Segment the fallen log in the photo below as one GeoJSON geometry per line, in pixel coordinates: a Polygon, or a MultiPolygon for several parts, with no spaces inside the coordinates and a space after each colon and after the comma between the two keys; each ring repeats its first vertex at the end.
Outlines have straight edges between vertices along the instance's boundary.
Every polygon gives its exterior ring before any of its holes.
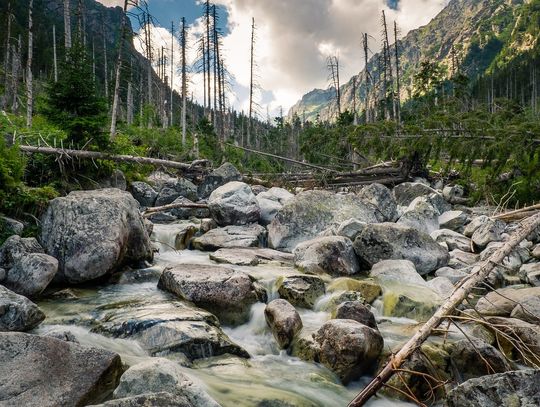
{"type": "Polygon", "coordinates": [[[208,209],[208,204],[188,203],[174,203],[162,206],[149,208],[142,212],[142,217],[146,217],[154,213],[162,212],[173,209],[181,208],[208,209]]]}
{"type": "Polygon", "coordinates": [[[510,221],[522,219],[530,216],[536,212],[540,210],[540,204],[530,206],[526,207],[520,209],[502,213],[493,217],[493,219],[501,220],[506,221],[510,221]]]}
{"type": "Polygon", "coordinates": [[[34,153],[50,154],[68,158],[98,159],[119,162],[128,162],[146,165],[150,165],[160,167],[165,167],[178,169],[186,171],[194,171],[203,170],[203,168],[198,161],[197,162],[190,164],[167,160],[154,158],[126,155],[118,155],[94,151],[82,150],[76,150],[60,148],[46,147],[41,147],[22,145],[18,148],[23,152],[31,154],[34,153]]]}
{"type": "Polygon", "coordinates": [[[435,313],[397,353],[393,355],[384,367],[370,383],[349,403],[348,407],[358,407],[362,406],[383,387],[386,383],[407,359],[411,356],[439,325],[445,318],[452,315],[458,305],[460,305],[473,289],[478,284],[485,280],[496,266],[502,263],[503,259],[507,256],[535,229],[540,226],[540,212],[522,221],[520,226],[511,236],[509,240],[480,265],[476,271],[460,282],[451,295],[439,309],[435,313]]]}

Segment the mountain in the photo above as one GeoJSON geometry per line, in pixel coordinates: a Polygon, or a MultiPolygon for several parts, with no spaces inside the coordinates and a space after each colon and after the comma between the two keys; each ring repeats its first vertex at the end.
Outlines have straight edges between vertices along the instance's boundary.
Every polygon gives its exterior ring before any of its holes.
{"type": "MultiPolygon", "coordinates": [[[[453,59],[456,68],[473,80],[502,68],[515,58],[537,48],[540,28],[540,0],[451,0],[447,6],[428,24],[410,32],[397,43],[400,56],[401,100],[409,98],[413,90],[413,79],[422,61],[435,62],[446,68],[447,76],[452,71],[453,59]]],[[[303,116],[308,120],[315,120],[318,114],[321,120],[335,120],[337,108],[330,91],[316,90],[307,94],[289,110],[289,119],[296,115],[303,116]],[[317,95],[327,95],[327,99],[310,97],[315,91],[317,95]]],[[[341,87],[343,110],[347,109],[352,110],[353,100],[353,81],[357,82],[359,107],[363,110],[363,101],[366,93],[365,82],[366,72],[363,70],[341,87]]],[[[377,82],[381,75],[379,65],[382,58],[379,52],[369,60],[368,69],[373,81],[377,82]]],[[[394,55],[395,46],[391,45],[390,52],[394,55]]]]}

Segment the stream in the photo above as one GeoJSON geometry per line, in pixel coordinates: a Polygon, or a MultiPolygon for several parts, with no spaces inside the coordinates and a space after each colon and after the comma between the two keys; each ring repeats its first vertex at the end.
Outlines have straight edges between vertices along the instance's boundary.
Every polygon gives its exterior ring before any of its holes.
{"type": "MultiPolygon", "coordinates": [[[[239,327],[222,327],[230,339],[248,351],[252,358],[246,359],[227,355],[196,360],[192,365],[180,354],[170,353],[162,356],[178,362],[193,379],[201,384],[215,400],[224,407],[273,406],[309,406],[332,407],[345,406],[370,378],[364,378],[345,387],[333,373],[322,365],[303,361],[278,349],[272,335],[266,324],[264,314],[265,303],[258,303],[252,306],[250,320],[239,327]]],[[[112,338],[91,332],[94,311],[116,304],[128,303],[143,298],[153,303],[173,300],[172,295],[158,289],[157,284],[161,270],[168,265],[182,263],[217,264],[209,259],[208,252],[186,250],[176,251],[174,245],[178,230],[170,225],[159,225],[155,224],[152,238],[159,250],[155,257],[153,266],[148,269],[134,271],[135,278],[121,278],[117,283],[94,287],[71,289],[77,298],[69,300],[59,298],[42,300],[39,305],[47,317],[36,333],[69,330],[82,345],[93,346],[117,352],[125,364],[132,365],[151,357],[135,340],[112,338]]],[[[279,277],[299,273],[295,269],[275,264],[261,264],[257,266],[241,266],[223,265],[248,273],[267,289],[269,300],[277,298],[276,282],[279,277]]],[[[385,339],[385,346],[393,345],[397,341],[404,340],[414,326],[415,320],[384,318],[379,327],[385,339]]],[[[322,311],[324,303],[330,298],[328,294],[319,299],[313,310],[298,309],[306,331],[315,331],[331,316],[328,312],[322,311]]],[[[413,404],[378,397],[369,403],[370,407],[412,406],[413,404]]]]}

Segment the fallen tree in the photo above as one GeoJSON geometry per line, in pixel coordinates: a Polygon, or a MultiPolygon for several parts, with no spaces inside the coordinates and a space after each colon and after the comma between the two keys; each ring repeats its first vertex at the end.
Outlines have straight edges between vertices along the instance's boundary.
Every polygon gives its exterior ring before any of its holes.
{"type": "Polygon", "coordinates": [[[412,355],[440,324],[446,317],[451,317],[457,306],[461,304],[464,300],[475,287],[486,279],[496,266],[502,263],[503,259],[507,256],[540,225],[540,212],[523,220],[519,228],[514,231],[509,240],[480,265],[471,275],[460,282],[451,295],[435,313],[398,352],[393,355],[384,367],[366,387],[349,403],[348,407],[358,407],[362,406],[383,387],[388,380],[397,372],[402,364],[412,355]]]}
{"type": "Polygon", "coordinates": [[[149,208],[145,210],[142,214],[143,218],[144,217],[148,216],[154,213],[163,212],[168,210],[180,208],[195,209],[204,209],[208,208],[208,204],[188,203],[173,203],[167,205],[156,207],[149,208]]]}

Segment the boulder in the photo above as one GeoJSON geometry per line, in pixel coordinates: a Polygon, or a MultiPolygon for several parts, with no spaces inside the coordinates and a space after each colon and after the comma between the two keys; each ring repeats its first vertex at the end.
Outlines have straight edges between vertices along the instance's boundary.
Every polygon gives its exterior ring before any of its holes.
{"type": "Polygon", "coordinates": [[[457,210],[453,210],[451,211],[447,211],[441,214],[438,219],[441,229],[448,229],[457,232],[462,233],[466,224],[467,224],[469,219],[467,214],[465,212],[457,210]]]}
{"type": "Polygon", "coordinates": [[[146,183],[137,181],[131,184],[131,192],[133,196],[139,203],[143,207],[151,207],[155,204],[158,194],[153,187],[146,183]]]}
{"type": "Polygon", "coordinates": [[[44,249],[35,238],[22,238],[16,234],[8,238],[0,248],[0,267],[1,267],[7,270],[11,268],[22,258],[31,253],[44,253],[44,249]]]}
{"type": "Polygon", "coordinates": [[[528,284],[532,285],[536,287],[540,287],[540,263],[531,263],[527,264],[523,264],[519,270],[519,275],[522,281],[528,284]]]}
{"type": "Polygon", "coordinates": [[[212,229],[201,236],[193,239],[191,243],[194,249],[208,251],[213,251],[222,248],[241,248],[258,247],[262,246],[266,236],[266,230],[263,226],[256,224],[245,226],[228,226],[221,228],[212,229]]]}
{"type": "Polygon", "coordinates": [[[435,276],[438,277],[444,277],[448,279],[454,285],[460,281],[464,278],[468,276],[468,273],[465,272],[461,270],[457,270],[449,267],[444,267],[439,269],[435,272],[435,276]]]}
{"type": "Polygon", "coordinates": [[[540,325],[540,295],[538,296],[533,296],[527,297],[519,302],[514,308],[511,313],[510,317],[522,320],[532,324],[540,325]]]}
{"type": "Polygon", "coordinates": [[[23,296],[17,294],[0,285],[0,332],[11,331],[27,331],[32,329],[39,325],[45,318],[45,314],[38,308],[38,306],[23,296]]]}
{"type": "Polygon", "coordinates": [[[336,194],[326,191],[307,191],[299,194],[287,202],[268,226],[269,238],[269,246],[275,249],[290,252],[301,242],[312,239],[332,225],[341,223],[349,219],[354,218],[362,222],[371,223],[380,221],[382,217],[377,208],[354,195],[344,195],[336,194]]]}
{"type": "Polygon", "coordinates": [[[4,216],[0,216],[0,229],[1,231],[3,226],[3,231],[7,232],[14,235],[20,235],[23,233],[24,229],[24,224],[14,219],[4,216]]]}
{"type": "Polygon", "coordinates": [[[317,310],[321,310],[335,314],[337,307],[342,304],[346,302],[357,302],[363,304],[367,303],[362,294],[356,291],[339,291],[337,292],[331,293],[330,297],[325,297],[321,303],[317,304],[317,310]]]}
{"type": "Polygon", "coordinates": [[[419,320],[426,320],[433,315],[440,305],[442,301],[440,295],[429,286],[417,272],[412,262],[405,260],[385,260],[374,265],[371,271],[370,276],[374,278],[376,282],[381,285],[383,293],[383,315],[387,316],[404,317],[419,320]]]}
{"type": "Polygon", "coordinates": [[[237,324],[245,322],[249,319],[251,305],[259,301],[259,295],[253,282],[247,274],[224,267],[192,264],[180,264],[164,269],[158,284],[159,288],[173,293],[183,300],[187,300],[217,315],[224,324],[237,324]]]}
{"type": "Polygon", "coordinates": [[[163,183],[155,201],[155,206],[164,206],[173,203],[177,198],[182,197],[186,198],[192,201],[197,201],[198,197],[197,192],[197,187],[189,180],[182,178],[173,178],[163,183]]]}
{"type": "Polygon", "coordinates": [[[371,328],[356,321],[345,319],[335,319],[327,322],[320,328],[314,336],[315,342],[320,346],[319,359],[321,363],[336,373],[341,380],[345,384],[357,379],[363,374],[373,370],[375,363],[383,348],[384,342],[382,337],[378,330],[371,328]]]}
{"type": "Polygon", "coordinates": [[[258,222],[260,215],[260,208],[256,197],[252,192],[250,186],[242,182],[234,181],[226,184],[214,190],[208,199],[208,206],[212,217],[220,226],[235,225],[244,225],[258,222]]]}
{"type": "Polygon", "coordinates": [[[303,325],[300,316],[294,307],[287,301],[283,299],[275,299],[267,305],[264,312],[266,321],[271,330],[276,341],[281,349],[285,349],[289,347],[297,333],[301,330],[303,325]]]}
{"type": "Polygon", "coordinates": [[[336,235],[346,237],[352,241],[356,238],[358,234],[362,231],[366,223],[352,218],[345,221],[340,224],[336,231],[336,235]]]}
{"type": "Polygon", "coordinates": [[[465,252],[472,252],[472,243],[470,239],[459,233],[448,229],[441,229],[435,231],[430,234],[431,238],[435,240],[436,242],[441,244],[445,244],[449,251],[453,250],[458,249],[465,252]]]}
{"type": "Polygon", "coordinates": [[[466,269],[480,261],[480,257],[479,255],[457,249],[455,249],[449,252],[450,260],[449,258],[448,266],[457,269],[466,269]]]}
{"type": "Polygon", "coordinates": [[[12,268],[7,271],[7,274],[3,282],[5,286],[18,294],[28,297],[40,295],[52,280],[56,274],[58,269],[58,262],[54,257],[41,253],[32,253],[26,255],[15,262],[12,268]]]}
{"type": "Polygon", "coordinates": [[[422,183],[412,182],[407,182],[396,185],[393,190],[393,195],[398,205],[404,206],[408,206],[415,198],[423,196],[428,196],[436,192],[435,190],[428,186],[422,183]]]}
{"type": "Polygon", "coordinates": [[[526,288],[521,288],[507,287],[490,292],[485,296],[479,299],[476,306],[476,310],[483,315],[490,316],[510,316],[510,315],[517,304],[527,300],[529,298],[540,297],[540,287],[526,288]]]}
{"type": "Polygon", "coordinates": [[[260,223],[267,226],[273,219],[284,204],[294,197],[294,195],[283,188],[273,187],[268,190],[257,194],[256,198],[260,208],[260,223]]]}
{"type": "Polygon", "coordinates": [[[342,277],[333,280],[328,286],[327,289],[328,292],[351,291],[357,292],[364,298],[365,302],[371,304],[374,300],[380,296],[381,292],[381,286],[377,283],[371,279],[364,279],[360,280],[346,277],[342,277]]]}
{"type": "Polygon", "coordinates": [[[170,360],[163,358],[153,358],[130,367],[122,376],[119,384],[117,388],[114,392],[114,398],[118,399],[137,396],[149,393],[156,393],[167,392],[186,401],[188,406],[205,407],[219,407],[219,404],[208,395],[202,387],[194,382],[182,369],[178,364],[170,360]]]}
{"type": "Polygon", "coordinates": [[[488,216],[484,215],[479,215],[481,216],[474,217],[469,224],[467,224],[463,232],[463,234],[467,237],[471,238],[476,230],[481,226],[485,224],[490,222],[490,218],[488,216]]]}
{"type": "Polygon", "coordinates": [[[55,281],[74,284],[86,282],[112,273],[124,265],[152,258],[153,253],[150,239],[146,228],[140,215],[137,201],[129,193],[116,189],[103,189],[92,191],[72,191],[68,196],[52,200],[42,220],[42,228],[41,241],[48,254],[58,259],[58,271],[55,277],[55,281]]]}
{"type": "Polygon", "coordinates": [[[446,265],[449,259],[448,251],[435,242],[430,236],[415,229],[402,225],[387,223],[380,224],[371,224],[367,225],[354,241],[354,249],[361,262],[368,268],[382,260],[393,259],[403,259],[412,261],[420,274],[426,274],[446,265]]]}
{"type": "Polygon", "coordinates": [[[295,275],[286,277],[279,283],[278,290],[280,297],[285,299],[295,306],[307,308],[312,308],[318,298],[325,293],[325,286],[323,280],[319,277],[307,275],[295,275]]]}
{"type": "Polygon", "coordinates": [[[353,320],[374,329],[378,329],[375,317],[368,307],[359,301],[346,301],[338,305],[333,316],[334,319],[342,319],[353,320]]]}
{"type": "Polygon", "coordinates": [[[287,265],[289,266],[293,264],[294,259],[292,254],[276,251],[271,249],[259,248],[236,248],[232,249],[228,248],[223,248],[209,255],[210,259],[220,263],[231,264],[245,266],[252,266],[263,263],[269,263],[274,262],[283,265],[287,265]]]}
{"type": "Polygon", "coordinates": [[[495,374],[471,379],[461,384],[450,391],[447,396],[446,403],[448,407],[493,407],[536,406],[540,405],[540,394],[537,389],[540,388],[540,370],[521,370],[495,374]]]}
{"type": "Polygon", "coordinates": [[[358,194],[359,197],[366,202],[370,203],[376,207],[382,215],[383,217],[382,221],[389,222],[394,222],[398,219],[397,204],[391,191],[384,185],[376,183],[372,183],[361,190],[358,194]]]}
{"type": "Polygon", "coordinates": [[[338,236],[330,236],[328,237],[321,237],[308,241],[299,244],[293,251],[295,266],[305,273],[315,274],[326,273],[337,276],[357,274],[360,270],[359,264],[355,254],[352,241],[346,237],[338,236]]]}
{"type": "Polygon", "coordinates": [[[176,395],[166,392],[160,392],[156,393],[149,393],[107,401],[101,404],[93,405],[93,407],[173,407],[197,407],[188,401],[185,397],[176,395]]]}
{"type": "Polygon", "coordinates": [[[463,202],[467,201],[463,199],[464,195],[464,188],[460,185],[455,185],[453,186],[447,186],[443,188],[443,196],[445,200],[453,204],[465,203],[463,202]]]}
{"type": "Polygon", "coordinates": [[[502,234],[506,227],[504,222],[496,220],[489,220],[482,224],[476,229],[472,235],[471,239],[475,246],[482,250],[487,247],[490,242],[497,242],[502,240],[502,234]]]}
{"type": "Polygon", "coordinates": [[[447,299],[453,292],[455,288],[453,284],[448,278],[444,277],[436,277],[426,282],[429,287],[438,294],[443,299],[447,299]]]}
{"type": "Polygon", "coordinates": [[[428,235],[439,228],[438,218],[439,214],[432,205],[426,202],[420,202],[413,207],[415,208],[409,208],[402,214],[397,223],[403,225],[413,228],[428,235]]]}
{"type": "Polygon", "coordinates": [[[235,181],[242,181],[242,175],[231,163],[225,163],[213,171],[204,178],[203,182],[199,185],[198,190],[198,194],[201,199],[204,199],[210,196],[211,193],[217,188],[230,182],[235,181]]]}
{"type": "Polygon", "coordinates": [[[77,344],[53,338],[21,333],[0,333],[0,394],[3,405],[33,407],[64,407],[81,406],[101,402],[110,395],[118,383],[122,370],[122,365],[119,355],[105,350],[81,346],[77,344]]]}
{"type": "Polygon", "coordinates": [[[167,298],[163,302],[141,299],[131,301],[127,305],[125,301],[106,305],[94,312],[91,318],[96,321],[92,332],[117,338],[126,338],[135,341],[151,355],[160,355],[172,353],[181,353],[190,361],[227,354],[236,355],[244,358],[249,357],[247,352],[229,339],[219,326],[219,320],[212,314],[186,302],[172,301],[167,298]]]}

